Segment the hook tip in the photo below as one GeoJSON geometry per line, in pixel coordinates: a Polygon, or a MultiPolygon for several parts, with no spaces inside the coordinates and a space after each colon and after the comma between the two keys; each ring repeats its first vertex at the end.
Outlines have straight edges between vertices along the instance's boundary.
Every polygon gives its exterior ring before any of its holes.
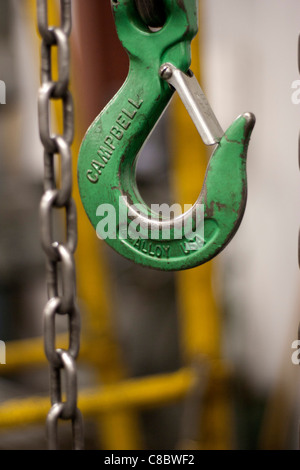
{"type": "Polygon", "coordinates": [[[245,128],[246,134],[250,134],[252,131],[254,127],[256,120],[256,118],[254,114],[250,112],[247,112],[242,115],[245,120],[245,128]]]}

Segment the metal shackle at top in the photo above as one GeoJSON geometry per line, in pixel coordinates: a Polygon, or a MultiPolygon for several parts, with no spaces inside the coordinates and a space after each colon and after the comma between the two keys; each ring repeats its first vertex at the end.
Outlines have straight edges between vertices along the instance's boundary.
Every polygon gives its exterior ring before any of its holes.
{"type": "Polygon", "coordinates": [[[164,2],[160,0],[134,0],[138,11],[145,24],[151,27],[162,27],[166,20],[166,18],[164,2]]]}
{"type": "Polygon", "coordinates": [[[130,64],[128,76],[124,84],[88,129],[80,150],[78,165],[79,189],[84,207],[99,237],[105,239],[108,244],[122,255],[140,264],[162,270],[178,270],[191,268],[206,262],[218,254],[230,241],[239,227],[245,209],[247,190],[246,165],[246,154],[255,119],[250,112],[238,117],[224,134],[195,78],[189,70],[191,59],[190,44],[198,29],[197,0],[164,0],[166,23],[158,30],[154,31],[148,28],[138,12],[135,0],[111,0],[118,35],[129,56],[130,64]],[[209,145],[217,144],[208,165],[203,186],[196,202],[186,213],[171,219],[153,211],[144,203],[136,184],[135,171],[138,153],[170,101],[176,88],[205,143],[209,145]],[[115,229],[107,231],[108,216],[111,206],[114,210],[111,220],[115,229]]]}

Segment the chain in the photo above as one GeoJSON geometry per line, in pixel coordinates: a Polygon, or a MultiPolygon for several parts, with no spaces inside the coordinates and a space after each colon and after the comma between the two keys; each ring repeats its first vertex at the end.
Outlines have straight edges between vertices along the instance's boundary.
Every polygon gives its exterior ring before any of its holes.
{"type": "Polygon", "coordinates": [[[58,423],[59,419],[72,421],[73,448],[77,450],[83,448],[83,423],[81,413],[77,407],[77,371],[75,361],[79,353],[80,339],[80,315],[76,303],[76,287],[74,254],[77,243],[77,215],[75,203],[71,196],[72,190],[72,159],[70,147],[73,141],[74,125],[73,101],[69,88],[70,59],[69,38],[71,30],[71,0],[60,0],[61,12],[61,25],[57,27],[48,27],[48,0],[37,0],[38,28],[42,38],[41,55],[41,85],[38,98],[38,109],[40,137],[44,148],[44,193],[41,200],[40,209],[42,246],[46,254],[46,264],[48,300],[44,310],[44,344],[46,356],[50,364],[50,393],[52,406],[47,417],[47,433],[49,449],[54,450],[58,448],[58,423]],[[51,100],[61,100],[63,111],[63,135],[51,135],[50,130],[50,108],[51,100]],[[69,350],[56,349],[56,341],[55,320],[57,315],[66,315],[68,318],[69,350]],[[55,210],[65,209],[66,231],[66,240],[63,244],[53,239],[53,218],[55,210]],[[58,47],[58,78],[55,82],[52,77],[52,47],[58,47]],[[60,158],[61,178],[60,184],[56,185],[55,154],[60,158]],[[62,380],[64,376],[66,400],[62,401],[62,380]]]}

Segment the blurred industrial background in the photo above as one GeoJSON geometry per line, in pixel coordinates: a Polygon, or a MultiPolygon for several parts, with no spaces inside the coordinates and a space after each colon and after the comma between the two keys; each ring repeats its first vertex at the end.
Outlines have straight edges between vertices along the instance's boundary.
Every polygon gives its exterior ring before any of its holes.
{"type": "MultiPolygon", "coordinates": [[[[251,110],[257,120],[248,154],[248,203],[241,227],[227,248],[213,261],[187,272],[167,273],[139,267],[121,257],[98,239],[86,216],[78,196],[76,170],[79,145],[89,125],[123,83],[127,73],[128,59],[117,38],[109,0],[72,0],[73,13],[72,48],[72,90],[75,102],[76,135],[73,147],[74,195],[78,208],[79,240],[76,257],[78,296],[82,319],[82,345],[79,361],[79,405],[84,415],[86,449],[297,449],[300,396],[298,367],[292,363],[292,342],[296,340],[300,315],[299,276],[297,254],[299,219],[298,131],[300,124],[299,106],[292,103],[292,83],[298,79],[297,50],[300,27],[300,5],[298,0],[199,0],[199,33],[193,44],[191,68],[197,76],[222,127],[226,129],[239,114],[251,110]]],[[[39,204],[42,193],[43,151],[39,138],[37,115],[37,93],[40,82],[40,40],[36,25],[35,0],[0,0],[0,79],[6,83],[6,104],[0,106],[0,340],[6,341],[6,364],[0,365],[0,449],[47,449],[44,424],[49,405],[48,365],[43,352],[42,313],[46,299],[44,256],[40,246],[39,204]]],[[[208,155],[189,117],[175,96],[167,111],[144,148],[139,160],[137,176],[141,193],[148,203],[176,202],[187,204],[195,201],[202,186],[208,155]]],[[[61,448],[70,448],[70,426],[60,424],[61,448]]],[[[50,17],[57,25],[60,1],[49,0],[50,17]]],[[[63,342],[65,323],[57,324],[63,342]]]]}

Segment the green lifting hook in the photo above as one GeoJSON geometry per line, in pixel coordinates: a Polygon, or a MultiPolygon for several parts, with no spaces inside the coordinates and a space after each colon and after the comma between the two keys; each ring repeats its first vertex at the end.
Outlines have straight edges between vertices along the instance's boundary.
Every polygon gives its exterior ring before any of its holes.
{"type": "Polygon", "coordinates": [[[218,254],[230,241],[239,227],[245,209],[247,192],[246,165],[246,154],[251,133],[256,119],[250,112],[238,117],[224,134],[195,78],[189,70],[191,59],[190,44],[198,29],[197,0],[165,0],[166,20],[164,26],[157,31],[150,30],[143,22],[136,8],[134,0],[112,0],[112,4],[118,35],[129,55],[130,65],[128,76],[123,86],[92,124],[88,130],[81,146],[78,164],[79,189],[84,207],[99,237],[105,239],[110,246],[125,257],[145,266],[163,270],[179,270],[191,268],[206,262],[218,254]],[[183,214],[172,219],[166,218],[147,207],[138,191],[135,176],[135,170],[138,153],[172,97],[174,87],[178,91],[204,142],[209,145],[218,144],[209,162],[202,190],[194,206],[183,214]],[[108,228],[110,221],[114,229],[108,228]]]}

